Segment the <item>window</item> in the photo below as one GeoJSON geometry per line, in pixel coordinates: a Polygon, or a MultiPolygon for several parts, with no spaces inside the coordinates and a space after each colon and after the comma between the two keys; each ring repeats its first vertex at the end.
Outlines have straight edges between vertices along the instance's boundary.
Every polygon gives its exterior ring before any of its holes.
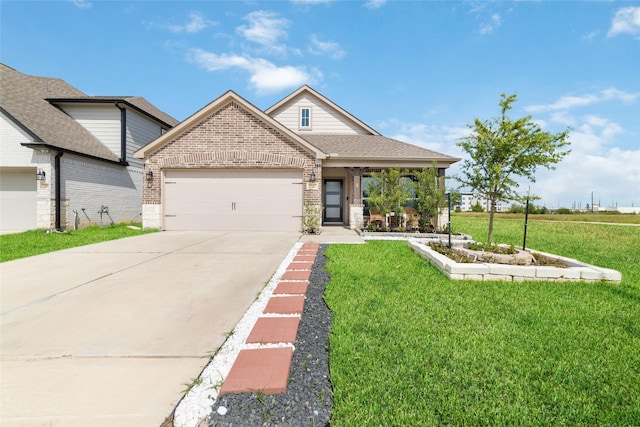
{"type": "Polygon", "coordinates": [[[301,108],[300,111],[300,128],[310,128],[311,126],[311,119],[310,121],[311,109],[309,108],[301,108]]]}
{"type": "MultiPolygon", "coordinates": [[[[370,216],[370,206],[369,202],[370,192],[372,187],[377,184],[376,179],[370,175],[363,175],[361,183],[362,200],[364,205],[364,210],[363,214],[366,216],[370,216]]],[[[408,207],[415,208],[415,189],[410,186],[410,195],[405,205],[403,206],[408,207]]],[[[404,186],[409,186],[412,181],[415,181],[415,177],[411,175],[401,177],[401,181],[404,186]]]]}

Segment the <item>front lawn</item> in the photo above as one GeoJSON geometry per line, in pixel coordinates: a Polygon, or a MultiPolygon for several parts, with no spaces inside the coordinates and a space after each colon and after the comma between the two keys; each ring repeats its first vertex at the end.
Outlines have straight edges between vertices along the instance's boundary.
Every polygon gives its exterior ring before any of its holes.
{"type": "MultiPolygon", "coordinates": [[[[370,242],[365,245],[332,245],[326,252],[331,279],[324,296],[334,316],[330,341],[330,365],[334,396],[333,425],[640,425],[640,228],[568,223],[539,223],[529,227],[528,247],[557,253],[622,271],[622,284],[453,282],[412,252],[405,242],[370,242]]],[[[521,244],[521,227],[511,220],[496,221],[496,241],[521,244]]],[[[476,219],[467,217],[464,224],[455,217],[453,229],[476,235],[487,227],[476,219]]]]}
{"type": "Polygon", "coordinates": [[[74,230],[62,233],[48,233],[44,230],[32,230],[20,233],[0,235],[0,262],[3,262],[78,246],[80,246],[152,232],[157,230],[143,230],[127,228],[127,223],[102,227],[92,226],[78,230],[74,230]]]}

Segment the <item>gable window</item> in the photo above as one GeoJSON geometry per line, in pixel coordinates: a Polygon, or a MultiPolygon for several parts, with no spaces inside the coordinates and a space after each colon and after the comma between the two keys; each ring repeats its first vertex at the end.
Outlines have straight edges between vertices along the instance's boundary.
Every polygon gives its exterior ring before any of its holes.
{"type": "Polygon", "coordinates": [[[300,108],[300,128],[303,129],[310,129],[311,127],[311,108],[305,107],[304,108],[300,108]]]}

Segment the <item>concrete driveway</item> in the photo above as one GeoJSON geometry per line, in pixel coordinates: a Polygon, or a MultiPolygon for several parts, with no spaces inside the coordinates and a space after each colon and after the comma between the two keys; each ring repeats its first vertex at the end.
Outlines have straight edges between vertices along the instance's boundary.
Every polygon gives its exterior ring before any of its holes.
{"type": "Polygon", "coordinates": [[[0,426],[159,426],[172,411],[182,396],[185,384],[197,377],[208,362],[210,353],[218,348],[283,260],[300,235],[295,233],[161,232],[66,250],[0,264],[0,355],[0,426]]]}

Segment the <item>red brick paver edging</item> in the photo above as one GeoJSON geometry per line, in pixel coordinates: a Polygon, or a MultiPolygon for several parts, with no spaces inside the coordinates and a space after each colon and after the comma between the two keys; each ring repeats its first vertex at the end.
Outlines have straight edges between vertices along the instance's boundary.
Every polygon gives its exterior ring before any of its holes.
{"type": "Polygon", "coordinates": [[[263,316],[258,319],[244,344],[269,346],[261,348],[244,349],[240,351],[220,390],[219,395],[230,393],[259,392],[270,394],[284,393],[287,385],[296,336],[314,261],[319,248],[319,243],[305,243],[299,250],[278,283],[263,312],[263,316]]]}

